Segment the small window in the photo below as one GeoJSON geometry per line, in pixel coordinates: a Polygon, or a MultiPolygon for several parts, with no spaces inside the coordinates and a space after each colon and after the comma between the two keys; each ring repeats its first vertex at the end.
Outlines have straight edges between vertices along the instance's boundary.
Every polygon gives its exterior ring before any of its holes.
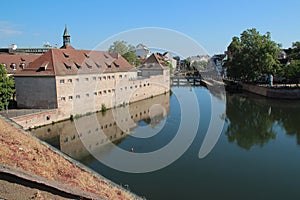
{"type": "Polygon", "coordinates": [[[127,87],[125,87],[125,90],[127,90],[127,87]]]}
{"type": "Polygon", "coordinates": [[[97,96],[97,92],[94,92],[94,95],[97,96]]]}
{"type": "Polygon", "coordinates": [[[101,80],[101,77],[99,75],[98,80],[101,80]]]}
{"type": "Polygon", "coordinates": [[[71,100],[73,99],[73,96],[69,96],[68,99],[71,100]]]}
{"type": "Polygon", "coordinates": [[[139,86],[135,85],[135,89],[136,88],[139,86]]]}
{"type": "Polygon", "coordinates": [[[61,101],[65,101],[66,100],[65,97],[61,97],[61,101]]]}
{"type": "Polygon", "coordinates": [[[107,76],[107,79],[110,80],[110,76],[107,76]]]}
{"type": "Polygon", "coordinates": [[[99,90],[98,95],[102,95],[102,92],[100,91],[99,90]]]}
{"type": "Polygon", "coordinates": [[[76,82],[79,82],[79,78],[76,78],[76,82]]]}
{"type": "Polygon", "coordinates": [[[68,79],[68,83],[72,83],[72,79],[68,79]]]}
{"type": "Polygon", "coordinates": [[[131,87],[130,85],[130,89],[133,89],[132,85],[131,87]]]}
{"type": "Polygon", "coordinates": [[[106,76],[103,76],[103,79],[106,80],[106,76]]]}
{"type": "Polygon", "coordinates": [[[50,120],[51,116],[50,118],[50,115],[47,115],[46,118],[47,121],[50,120]]]}
{"type": "Polygon", "coordinates": [[[119,75],[119,78],[122,78],[122,75],[119,75]]]}
{"type": "Polygon", "coordinates": [[[86,93],[86,97],[89,97],[89,93],[86,93]]]}
{"type": "Polygon", "coordinates": [[[76,95],[76,99],[80,99],[80,95],[76,95]]]}
{"type": "Polygon", "coordinates": [[[106,94],[106,90],[104,90],[103,93],[106,94]]]}
{"type": "Polygon", "coordinates": [[[92,79],[96,81],[96,77],[92,77],[94,78],[92,79]]]}
{"type": "Polygon", "coordinates": [[[64,83],[64,79],[61,79],[60,82],[62,85],[64,83]]]}
{"type": "Polygon", "coordinates": [[[115,77],[116,76],[112,75],[112,79],[115,79],[115,77]]]}
{"type": "Polygon", "coordinates": [[[111,93],[111,90],[108,90],[108,93],[111,93]]]}
{"type": "Polygon", "coordinates": [[[127,75],[124,75],[125,78],[127,78],[127,75]]]}
{"type": "Polygon", "coordinates": [[[85,78],[85,81],[89,81],[89,78],[85,78]]]}

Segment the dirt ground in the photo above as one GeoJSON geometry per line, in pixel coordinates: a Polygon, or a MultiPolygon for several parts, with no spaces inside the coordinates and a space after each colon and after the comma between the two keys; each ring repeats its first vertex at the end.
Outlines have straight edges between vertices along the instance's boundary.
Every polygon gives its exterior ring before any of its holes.
{"type": "MultiPolygon", "coordinates": [[[[4,166],[8,166],[18,170],[25,171],[28,173],[43,177],[49,180],[61,183],[70,187],[95,194],[105,199],[136,199],[137,197],[131,193],[118,187],[105,179],[98,176],[97,177],[81,168],[50,149],[30,134],[13,126],[2,118],[0,116],[0,164],[4,166]]],[[[19,196],[22,199],[65,199],[48,193],[33,189],[31,189],[23,185],[17,185],[1,179],[0,188],[0,197],[7,199],[18,199],[19,196]]]]}

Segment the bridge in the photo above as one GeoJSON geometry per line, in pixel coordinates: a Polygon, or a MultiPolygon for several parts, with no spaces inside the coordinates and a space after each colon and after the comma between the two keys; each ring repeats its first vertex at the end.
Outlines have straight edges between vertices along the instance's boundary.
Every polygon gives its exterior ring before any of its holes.
{"type": "Polygon", "coordinates": [[[170,78],[171,82],[171,86],[206,86],[220,85],[224,85],[224,84],[221,78],[216,72],[212,70],[204,71],[193,70],[191,71],[183,71],[176,73],[172,76],[170,78]]]}

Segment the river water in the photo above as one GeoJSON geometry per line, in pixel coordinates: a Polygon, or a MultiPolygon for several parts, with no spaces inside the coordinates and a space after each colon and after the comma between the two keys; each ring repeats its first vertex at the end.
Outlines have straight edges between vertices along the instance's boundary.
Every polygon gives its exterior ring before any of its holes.
{"type": "MultiPolygon", "coordinates": [[[[246,93],[234,94],[212,92],[203,87],[177,87],[172,89],[173,92],[102,113],[92,114],[76,119],[42,127],[31,131],[37,136],[93,170],[139,195],[149,199],[298,199],[300,195],[299,185],[300,175],[299,171],[300,167],[300,101],[272,100],[246,93]],[[147,156],[146,152],[158,152],[173,142],[178,134],[185,136],[182,140],[178,142],[179,148],[189,141],[184,138],[191,138],[186,150],[180,153],[184,154],[164,168],[144,173],[132,173],[121,171],[123,166],[131,162],[130,154],[147,156]],[[129,158],[117,160],[115,168],[109,167],[102,161],[110,161],[116,159],[117,152],[121,149],[126,152],[129,158]],[[219,126],[221,122],[225,122],[219,134],[216,130],[206,142],[205,138],[210,124],[214,127],[219,126]],[[204,143],[208,143],[210,147],[205,156],[199,156],[199,150],[204,143]],[[191,128],[185,127],[184,132],[179,133],[183,116],[191,128]],[[196,99],[196,105],[184,98],[191,98],[191,92],[196,99]],[[190,114],[182,116],[183,109],[191,109],[190,114]],[[217,116],[211,113],[212,108],[217,109],[217,116]],[[192,133],[196,126],[196,133],[192,133]],[[197,119],[198,113],[201,120],[197,119]]],[[[151,157],[143,163],[137,163],[137,169],[150,166],[169,159],[178,152],[174,148],[164,160],[151,157]]]]}

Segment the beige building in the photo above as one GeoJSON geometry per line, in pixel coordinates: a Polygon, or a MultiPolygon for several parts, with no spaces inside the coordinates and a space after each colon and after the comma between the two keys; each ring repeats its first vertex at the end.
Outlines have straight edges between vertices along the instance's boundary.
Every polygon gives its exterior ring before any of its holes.
{"type": "MultiPolygon", "coordinates": [[[[23,69],[15,73],[16,95],[17,104],[19,108],[29,108],[54,109],[58,110],[54,114],[46,115],[48,122],[61,120],[67,118],[71,115],[84,114],[101,110],[103,104],[107,108],[116,107],[168,92],[170,88],[169,68],[165,66],[154,54],[147,59],[142,66],[137,69],[129,64],[121,55],[113,54],[103,51],[77,50],[70,45],[70,36],[66,28],[63,37],[63,46],[59,49],[51,49],[30,63],[23,69]]],[[[34,122],[26,120],[26,125],[34,122]]]]}

